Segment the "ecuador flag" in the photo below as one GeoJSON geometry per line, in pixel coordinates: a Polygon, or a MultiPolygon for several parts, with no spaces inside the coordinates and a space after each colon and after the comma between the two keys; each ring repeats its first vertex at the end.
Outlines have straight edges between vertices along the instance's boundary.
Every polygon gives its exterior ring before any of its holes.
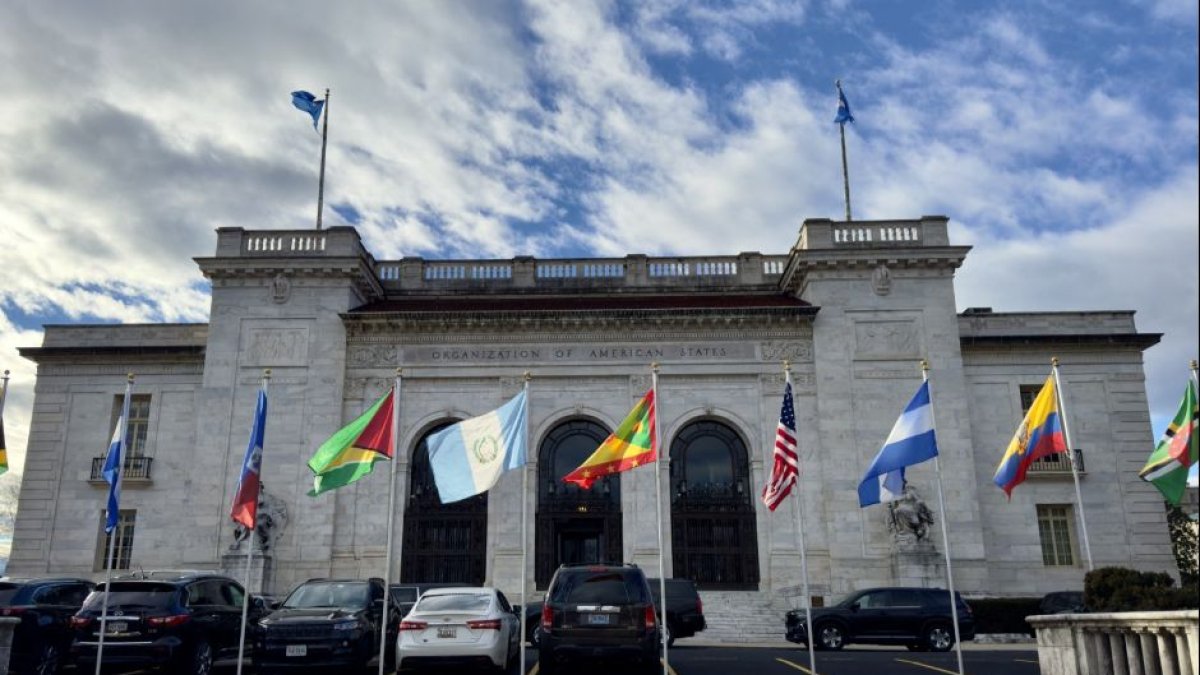
{"type": "Polygon", "coordinates": [[[392,442],[393,406],[393,391],[389,391],[385,396],[376,402],[363,414],[323,443],[307,464],[315,475],[313,488],[308,496],[317,496],[323,492],[345,486],[370,473],[376,460],[394,457],[392,442]]]}
{"type": "Polygon", "coordinates": [[[637,404],[615,431],[575,470],[564,476],[563,481],[576,484],[585,489],[589,489],[595,481],[604,476],[614,474],[656,461],[656,414],[653,388],[637,404]]]}
{"type": "Polygon", "coordinates": [[[1011,497],[1011,491],[1025,479],[1027,469],[1032,462],[1052,454],[1067,452],[1058,406],[1055,382],[1052,374],[1045,383],[1010,442],[994,475],[994,483],[1011,497]]]}

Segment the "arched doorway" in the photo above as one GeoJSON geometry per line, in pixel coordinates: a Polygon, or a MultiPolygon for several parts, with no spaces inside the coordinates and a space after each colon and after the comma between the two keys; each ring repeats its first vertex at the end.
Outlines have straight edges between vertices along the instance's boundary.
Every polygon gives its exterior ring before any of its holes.
{"type": "Polygon", "coordinates": [[[671,444],[670,455],[673,577],[693,579],[701,589],[757,590],[759,577],[756,519],[749,473],[748,452],[740,436],[724,423],[708,420],[692,422],[682,429],[671,444]]]}
{"type": "Polygon", "coordinates": [[[610,432],[597,423],[589,420],[573,420],[556,426],[545,438],[539,447],[535,553],[535,581],[538,588],[545,589],[558,565],[571,563],[620,561],[623,555],[619,476],[608,476],[597,481],[589,491],[562,481],[562,477],[576,468],[606,439],[610,432]]]}
{"type": "Polygon", "coordinates": [[[406,507],[404,512],[403,545],[400,577],[402,583],[461,583],[469,585],[483,585],[486,573],[488,497],[487,492],[468,499],[448,504],[441,504],[428,457],[427,440],[429,435],[449,425],[448,423],[432,429],[423,436],[412,458],[406,507]]]}

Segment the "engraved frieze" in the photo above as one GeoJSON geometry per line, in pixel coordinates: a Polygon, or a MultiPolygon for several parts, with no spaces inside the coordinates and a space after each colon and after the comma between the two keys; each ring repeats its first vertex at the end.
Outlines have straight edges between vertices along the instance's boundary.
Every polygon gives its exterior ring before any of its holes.
{"type": "Polygon", "coordinates": [[[307,360],[308,330],[302,326],[294,328],[252,328],[247,331],[247,362],[243,365],[276,366],[296,366],[305,365],[307,360]]]}
{"type": "Polygon", "coordinates": [[[919,355],[919,340],[915,323],[909,319],[898,321],[860,321],[855,324],[856,358],[877,359],[892,359],[915,358],[919,355]]]}
{"type": "Polygon", "coordinates": [[[794,362],[811,362],[813,358],[813,350],[811,341],[764,342],[760,345],[761,361],[779,361],[788,360],[794,362]]]}
{"type": "Polygon", "coordinates": [[[396,345],[374,344],[358,344],[349,347],[347,357],[348,366],[354,368],[365,368],[387,366],[393,367],[399,364],[398,349],[396,345]]]}

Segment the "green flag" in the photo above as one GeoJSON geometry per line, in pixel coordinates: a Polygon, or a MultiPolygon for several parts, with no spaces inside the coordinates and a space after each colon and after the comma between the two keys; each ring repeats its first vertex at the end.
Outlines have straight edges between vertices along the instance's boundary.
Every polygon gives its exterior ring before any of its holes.
{"type": "Polygon", "coordinates": [[[323,443],[308,463],[310,469],[314,474],[314,487],[308,494],[312,496],[347,485],[370,473],[375,462],[393,457],[394,453],[391,442],[393,417],[392,397],[394,392],[390,390],[387,394],[376,402],[363,414],[323,443]]]}
{"type": "Polygon", "coordinates": [[[1193,383],[1189,381],[1180,408],[1139,475],[1145,480],[1154,484],[1170,504],[1178,506],[1184,494],[1189,470],[1200,458],[1200,438],[1195,431],[1200,414],[1196,391],[1193,383]]]}

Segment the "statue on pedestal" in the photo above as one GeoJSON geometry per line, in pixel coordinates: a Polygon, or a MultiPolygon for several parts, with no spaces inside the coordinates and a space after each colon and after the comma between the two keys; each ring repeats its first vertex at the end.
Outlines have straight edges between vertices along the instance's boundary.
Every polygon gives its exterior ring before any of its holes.
{"type": "MultiPolygon", "coordinates": [[[[259,494],[255,533],[257,540],[258,548],[261,552],[266,553],[287,523],[287,512],[284,501],[266,492],[264,485],[259,494]]],[[[249,530],[240,524],[234,526],[234,541],[230,551],[241,550],[243,543],[248,541],[253,546],[254,542],[250,536],[249,530]]]]}
{"type": "Polygon", "coordinates": [[[933,514],[914,487],[906,482],[900,499],[888,503],[888,528],[895,538],[896,543],[900,545],[918,545],[929,542],[929,529],[934,523],[933,514]]]}

